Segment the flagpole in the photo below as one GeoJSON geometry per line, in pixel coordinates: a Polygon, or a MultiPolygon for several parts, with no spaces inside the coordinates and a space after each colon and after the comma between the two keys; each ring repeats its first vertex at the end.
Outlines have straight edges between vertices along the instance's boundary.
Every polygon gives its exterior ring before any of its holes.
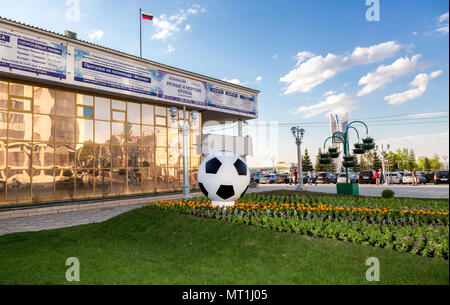
{"type": "Polygon", "coordinates": [[[142,10],[140,7],[139,12],[140,28],[140,58],[142,58],[142,10]]]}

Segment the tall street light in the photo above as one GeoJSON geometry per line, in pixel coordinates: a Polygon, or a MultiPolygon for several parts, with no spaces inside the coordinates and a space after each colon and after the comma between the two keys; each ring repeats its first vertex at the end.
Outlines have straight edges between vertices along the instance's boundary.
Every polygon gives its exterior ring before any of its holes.
{"type": "Polygon", "coordinates": [[[302,191],[303,189],[303,179],[302,164],[301,147],[302,141],[305,131],[305,129],[301,128],[301,129],[297,126],[298,127],[293,127],[292,126],[291,131],[293,135],[297,146],[298,156],[298,173],[299,183],[296,188],[295,190],[298,191],[302,191]]]}
{"type": "Polygon", "coordinates": [[[186,119],[186,109],[187,108],[183,107],[183,120],[178,120],[178,115],[179,113],[178,108],[174,107],[169,108],[169,113],[173,122],[177,121],[178,123],[178,127],[181,133],[183,140],[183,184],[182,188],[183,192],[183,199],[187,200],[191,198],[190,195],[190,189],[188,159],[187,159],[189,152],[189,138],[190,130],[191,126],[197,122],[199,114],[198,111],[193,110],[190,114],[191,114],[191,121],[190,125],[186,119]]]}
{"type": "Polygon", "coordinates": [[[383,185],[384,184],[390,184],[390,181],[388,181],[387,175],[385,171],[385,159],[390,149],[390,144],[387,144],[387,151],[384,150],[384,147],[382,143],[381,145],[381,150],[379,150],[379,146],[377,144],[376,147],[376,151],[379,151],[381,155],[382,159],[382,169],[384,177],[385,177],[383,185]]]}

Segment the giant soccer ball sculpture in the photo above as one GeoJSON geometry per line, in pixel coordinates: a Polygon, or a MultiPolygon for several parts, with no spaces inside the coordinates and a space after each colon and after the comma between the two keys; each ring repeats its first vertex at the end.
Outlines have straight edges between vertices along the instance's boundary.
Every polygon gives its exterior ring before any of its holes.
{"type": "Polygon", "coordinates": [[[250,173],[244,160],[236,154],[230,151],[219,151],[211,154],[203,160],[199,168],[198,175],[198,180],[199,186],[202,191],[212,202],[213,207],[218,206],[223,207],[234,206],[234,201],[238,199],[247,191],[250,181],[250,173]]]}

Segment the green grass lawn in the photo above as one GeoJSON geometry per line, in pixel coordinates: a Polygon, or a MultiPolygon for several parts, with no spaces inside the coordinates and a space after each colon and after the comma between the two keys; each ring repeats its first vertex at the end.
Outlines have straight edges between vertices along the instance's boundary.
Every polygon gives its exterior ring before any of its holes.
{"type": "Polygon", "coordinates": [[[0,284],[66,284],[65,275],[67,268],[64,263],[68,257],[77,257],[80,262],[80,284],[370,284],[365,279],[366,269],[365,262],[368,257],[377,257],[380,262],[380,284],[449,284],[449,262],[444,260],[422,257],[379,248],[325,239],[320,239],[292,233],[281,233],[250,226],[211,219],[205,219],[157,209],[138,209],[115,217],[105,222],[55,230],[13,234],[0,237],[0,284]]]}

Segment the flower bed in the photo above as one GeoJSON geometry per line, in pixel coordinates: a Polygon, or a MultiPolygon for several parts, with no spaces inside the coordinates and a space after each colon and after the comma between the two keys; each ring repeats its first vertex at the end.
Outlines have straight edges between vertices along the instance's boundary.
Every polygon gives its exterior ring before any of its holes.
{"type": "Polygon", "coordinates": [[[211,202],[204,197],[189,200],[152,202],[146,205],[147,208],[159,208],[177,211],[182,213],[257,226],[276,231],[294,232],[319,237],[350,241],[356,243],[397,250],[418,255],[448,259],[449,255],[449,214],[448,209],[440,209],[398,207],[403,201],[393,201],[382,199],[372,199],[372,203],[362,199],[359,204],[343,204],[344,198],[321,196],[313,198],[305,196],[275,196],[277,200],[271,200],[273,196],[249,194],[239,200],[234,207],[224,209],[211,207],[211,202]],[[372,204],[377,206],[367,207],[372,204]]]}

